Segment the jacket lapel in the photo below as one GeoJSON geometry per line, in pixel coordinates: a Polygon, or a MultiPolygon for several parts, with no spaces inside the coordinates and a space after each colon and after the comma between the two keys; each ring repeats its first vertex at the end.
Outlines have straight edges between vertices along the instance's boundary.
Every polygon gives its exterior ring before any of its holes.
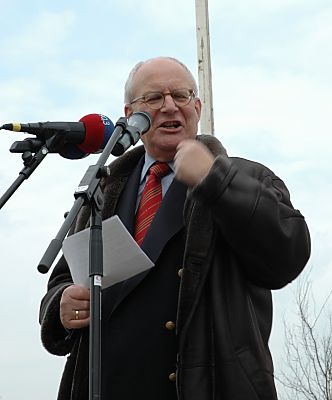
{"type": "MultiPolygon", "coordinates": [[[[169,239],[177,233],[183,226],[183,207],[187,190],[186,186],[174,179],[160,206],[142,243],[141,248],[154,263],[155,263],[169,239]]],[[[146,277],[150,270],[148,270],[134,276],[123,282],[121,289],[116,302],[112,310],[112,313],[126,296],[146,277]]],[[[134,221],[134,217],[131,224],[132,228],[131,233],[133,232],[134,221]]],[[[136,187],[136,192],[137,194],[137,185],[136,187]]],[[[136,193],[134,199],[136,200],[136,193]]],[[[154,268],[158,268],[156,265],[154,268]]]]}
{"type": "Polygon", "coordinates": [[[141,246],[142,249],[155,264],[162,250],[170,238],[176,234],[183,226],[183,207],[187,190],[186,186],[179,182],[174,179],[162,202],[156,214],[144,239],[141,246]]]}
{"type": "Polygon", "coordinates": [[[138,188],[140,180],[141,172],[144,162],[144,156],[139,161],[133,172],[128,179],[126,186],[120,197],[116,211],[116,213],[119,217],[131,235],[135,234],[134,233],[135,219],[135,208],[138,188]]]}

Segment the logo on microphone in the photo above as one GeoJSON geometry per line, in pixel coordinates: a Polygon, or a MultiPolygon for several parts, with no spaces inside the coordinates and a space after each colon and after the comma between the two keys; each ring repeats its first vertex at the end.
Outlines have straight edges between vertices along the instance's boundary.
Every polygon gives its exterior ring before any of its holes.
{"type": "Polygon", "coordinates": [[[106,116],[101,114],[99,114],[100,117],[104,125],[109,125],[109,126],[113,125],[112,121],[106,116]]]}

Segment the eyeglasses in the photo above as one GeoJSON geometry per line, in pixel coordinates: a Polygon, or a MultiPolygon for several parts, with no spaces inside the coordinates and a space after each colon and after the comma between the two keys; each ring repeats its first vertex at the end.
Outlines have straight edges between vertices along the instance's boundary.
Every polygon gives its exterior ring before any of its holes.
{"type": "Polygon", "coordinates": [[[159,92],[151,92],[144,95],[136,98],[129,103],[132,104],[139,101],[145,103],[149,107],[154,110],[159,110],[164,106],[165,102],[165,96],[170,95],[177,106],[180,107],[186,106],[196,96],[194,91],[191,89],[177,89],[170,92],[161,93],[159,92]]]}

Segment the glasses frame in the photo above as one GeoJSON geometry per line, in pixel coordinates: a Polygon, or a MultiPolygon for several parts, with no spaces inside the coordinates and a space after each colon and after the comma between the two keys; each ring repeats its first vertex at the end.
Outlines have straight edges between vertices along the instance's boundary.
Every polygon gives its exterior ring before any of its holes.
{"type": "Polygon", "coordinates": [[[133,104],[139,101],[140,101],[145,104],[151,109],[156,110],[160,110],[165,104],[165,96],[170,95],[172,98],[177,107],[183,107],[189,104],[192,99],[196,98],[196,94],[194,90],[192,89],[183,88],[179,88],[172,91],[166,92],[149,92],[143,95],[132,100],[129,104],[133,104]],[[188,90],[189,94],[187,103],[178,105],[177,102],[173,97],[173,93],[178,91],[180,90],[188,90]],[[157,94],[162,96],[163,98],[162,104],[160,106],[156,108],[150,105],[146,102],[146,96],[150,95],[153,94],[157,94]]]}

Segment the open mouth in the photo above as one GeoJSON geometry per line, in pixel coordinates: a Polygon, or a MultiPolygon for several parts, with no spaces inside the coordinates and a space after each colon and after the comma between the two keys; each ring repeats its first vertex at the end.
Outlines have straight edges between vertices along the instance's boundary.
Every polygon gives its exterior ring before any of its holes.
{"type": "Polygon", "coordinates": [[[160,126],[160,127],[168,129],[175,129],[181,127],[181,123],[178,121],[169,121],[162,123],[160,126]]]}

